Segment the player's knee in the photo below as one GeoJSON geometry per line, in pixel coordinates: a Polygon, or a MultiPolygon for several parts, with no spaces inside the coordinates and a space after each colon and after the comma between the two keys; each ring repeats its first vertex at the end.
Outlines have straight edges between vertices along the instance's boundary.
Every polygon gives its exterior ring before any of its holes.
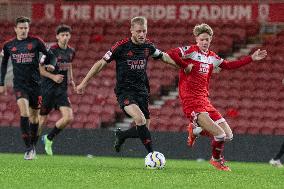
{"type": "Polygon", "coordinates": [[[229,142],[233,140],[233,134],[231,133],[229,134],[227,134],[225,138],[225,141],[229,142]]]}
{"type": "Polygon", "coordinates": [[[41,116],[43,115],[39,116],[39,125],[41,126],[45,125],[45,124],[47,120],[47,116],[41,116]]]}
{"type": "Polygon", "coordinates": [[[217,141],[225,141],[226,135],[227,134],[223,133],[222,134],[214,136],[214,140],[217,141]]]}
{"type": "Polygon", "coordinates": [[[134,120],[137,126],[138,125],[145,125],[146,123],[146,118],[143,116],[141,115],[136,117],[135,116],[134,120]]]}
{"type": "Polygon", "coordinates": [[[39,121],[38,116],[36,115],[31,114],[29,117],[29,121],[32,123],[38,123],[39,121]]]}
{"type": "Polygon", "coordinates": [[[66,124],[72,123],[71,122],[74,120],[74,116],[73,115],[69,115],[65,117],[64,118],[66,124]]]}

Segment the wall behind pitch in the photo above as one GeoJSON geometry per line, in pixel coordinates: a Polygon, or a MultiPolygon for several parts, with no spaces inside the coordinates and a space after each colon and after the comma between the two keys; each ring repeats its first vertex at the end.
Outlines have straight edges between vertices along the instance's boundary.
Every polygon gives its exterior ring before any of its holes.
{"type": "MultiPolygon", "coordinates": [[[[84,156],[90,154],[95,156],[144,157],[146,152],[139,139],[128,139],[122,149],[122,153],[115,153],[113,149],[113,143],[114,139],[113,132],[101,129],[94,130],[80,129],[66,129],[54,140],[54,154],[82,155],[84,156]]],[[[234,161],[263,162],[266,162],[277,153],[283,141],[283,136],[244,135],[236,135],[233,141],[227,144],[225,150],[225,156],[227,160],[234,161]]],[[[211,153],[210,142],[206,137],[199,138],[195,146],[191,149],[186,146],[187,133],[160,133],[156,132],[151,135],[154,141],[154,149],[163,153],[167,158],[186,159],[195,159],[200,158],[205,159],[209,159],[211,153]]],[[[0,139],[1,143],[0,148],[0,153],[23,153],[24,149],[23,143],[20,137],[20,128],[8,127],[0,127],[0,139]]],[[[44,153],[41,141],[38,141],[37,153],[44,153]]]]}

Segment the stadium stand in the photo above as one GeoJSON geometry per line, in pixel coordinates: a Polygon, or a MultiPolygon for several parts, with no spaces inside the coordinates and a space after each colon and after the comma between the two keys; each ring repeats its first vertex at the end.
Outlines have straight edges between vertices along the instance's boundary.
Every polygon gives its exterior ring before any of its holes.
{"type": "MultiPolygon", "coordinates": [[[[284,98],[280,96],[284,89],[281,84],[284,65],[279,62],[283,60],[283,48],[279,48],[284,38],[284,31],[264,42],[263,47],[269,51],[270,56],[263,61],[249,65],[237,70],[229,71],[222,71],[214,76],[211,82],[211,98],[213,103],[227,119],[235,133],[264,134],[284,134],[284,125],[282,125],[284,109],[284,98]]],[[[80,96],[69,91],[75,118],[71,128],[97,128],[115,123],[120,112],[113,90],[115,83],[115,63],[112,63],[94,79],[93,79],[84,96],[80,96]]],[[[77,83],[84,77],[95,61],[101,58],[104,54],[116,41],[130,36],[128,22],[119,23],[105,22],[79,22],[74,23],[65,23],[72,26],[73,30],[71,45],[77,50],[76,57],[73,63],[74,67],[74,73],[77,83]]],[[[223,56],[231,54],[235,50],[236,44],[243,45],[247,42],[248,37],[257,35],[260,27],[258,23],[232,22],[217,23],[212,21],[211,25],[215,32],[212,50],[223,56]]],[[[149,21],[149,37],[160,49],[165,50],[194,42],[191,33],[195,23],[177,22],[157,22],[149,21]]],[[[151,130],[180,132],[186,130],[187,120],[184,116],[178,99],[171,99],[164,102],[160,109],[151,108],[152,118],[151,130]]],[[[148,65],[148,73],[150,81],[152,99],[160,99],[164,89],[175,88],[177,79],[178,71],[156,61],[151,60],[148,65]]],[[[0,120],[0,125],[18,126],[19,113],[10,87],[7,96],[0,95],[0,115],[4,118],[0,120]]],[[[31,27],[33,34],[41,37],[45,42],[55,42],[54,30],[58,23],[48,22],[34,22],[31,27]],[[37,30],[32,28],[42,28],[37,30]]],[[[13,24],[1,22],[0,27],[5,29],[0,29],[0,44],[12,37],[13,24]]],[[[59,116],[54,111],[49,117],[48,127],[52,127],[59,116]]]]}

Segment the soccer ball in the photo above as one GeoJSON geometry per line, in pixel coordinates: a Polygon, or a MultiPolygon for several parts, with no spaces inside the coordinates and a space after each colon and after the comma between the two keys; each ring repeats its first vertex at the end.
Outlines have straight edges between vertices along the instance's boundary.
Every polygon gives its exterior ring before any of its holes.
{"type": "Polygon", "coordinates": [[[165,165],[166,161],[164,155],[162,153],[156,151],[149,153],[145,158],[145,164],[146,168],[153,169],[163,169],[165,165]]]}

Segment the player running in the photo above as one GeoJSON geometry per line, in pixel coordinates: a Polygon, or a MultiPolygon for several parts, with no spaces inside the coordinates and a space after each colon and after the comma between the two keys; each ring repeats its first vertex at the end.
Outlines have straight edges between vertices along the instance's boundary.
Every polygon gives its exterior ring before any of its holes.
{"type": "Polygon", "coordinates": [[[118,129],[115,132],[116,140],[114,146],[115,150],[119,152],[121,146],[127,138],[140,138],[148,152],[153,152],[151,135],[148,129],[150,122],[150,115],[148,107],[149,99],[149,83],[146,71],[149,57],[156,59],[160,59],[165,63],[175,66],[177,66],[173,60],[166,54],[157,49],[146,37],[147,33],[147,20],[143,17],[136,17],[131,20],[131,37],[118,42],[104,55],[102,59],[95,63],[94,65],[83,80],[77,87],[77,93],[82,94],[90,79],[97,74],[108,64],[115,60],[116,62],[116,81],[115,93],[120,107],[124,112],[125,114],[133,119],[136,125],[125,131],[118,129]]]}
{"type": "Polygon", "coordinates": [[[209,25],[205,24],[195,25],[193,32],[196,39],[196,45],[181,47],[170,50],[168,53],[173,59],[178,64],[182,67],[188,67],[188,64],[192,66],[191,72],[187,74],[181,69],[179,73],[179,95],[183,108],[183,110],[187,118],[189,118],[190,122],[188,130],[189,132],[188,145],[192,146],[196,138],[199,134],[204,135],[209,135],[213,136],[212,143],[212,157],[209,162],[218,170],[229,171],[231,170],[225,163],[222,153],[224,148],[224,142],[229,141],[233,139],[233,133],[225,119],[222,116],[212,105],[208,97],[209,82],[213,69],[217,67],[224,69],[235,69],[248,64],[253,61],[260,60],[266,57],[267,53],[265,50],[256,50],[251,56],[247,56],[239,60],[230,62],[222,59],[213,52],[209,50],[210,45],[213,35],[213,31],[209,25]]]}
{"type": "MultiPolygon", "coordinates": [[[[41,99],[40,92],[39,54],[41,52],[48,58],[50,57],[43,41],[39,38],[28,35],[30,27],[30,19],[26,17],[20,17],[16,19],[14,30],[16,34],[16,37],[4,43],[3,50],[3,56],[1,68],[0,89],[0,93],[5,93],[6,88],[5,85],[5,79],[9,58],[11,58],[13,69],[13,76],[14,74],[13,85],[14,91],[20,112],[20,125],[23,139],[26,148],[24,158],[26,160],[30,160],[35,158],[35,148],[38,138],[38,113],[41,99]]],[[[52,70],[55,68],[51,65],[45,66],[48,70],[52,70]]]]}
{"type": "Polygon", "coordinates": [[[67,45],[71,37],[71,28],[66,25],[59,25],[56,30],[57,43],[50,47],[51,54],[55,55],[56,61],[55,69],[52,73],[48,72],[45,72],[43,67],[40,71],[43,77],[42,80],[42,85],[41,89],[42,93],[42,105],[40,111],[40,115],[39,122],[40,128],[45,125],[47,120],[47,116],[53,108],[57,109],[61,112],[62,116],[56,123],[53,129],[47,134],[42,136],[42,140],[45,146],[45,150],[48,155],[53,155],[52,146],[53,140],[66,126],[72,122],[73,118],[73,113],[70,102],[67,92],[68,86],[68,81],[70,82],[75,90],[75,84],[73,78],[72,65],[72,61],[75,55],[75,50],[67,45]]]}

